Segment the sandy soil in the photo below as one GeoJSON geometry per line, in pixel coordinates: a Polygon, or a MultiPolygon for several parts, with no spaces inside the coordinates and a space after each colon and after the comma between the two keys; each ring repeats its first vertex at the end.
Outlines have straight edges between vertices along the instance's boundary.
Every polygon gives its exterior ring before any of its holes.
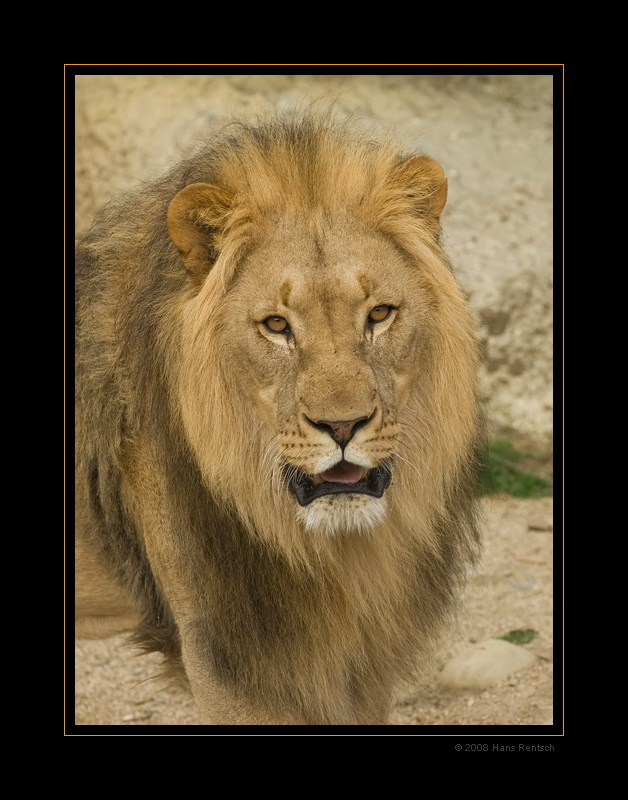
{"type": "MultiPolygon", "coordinates": [[[[553,499],[520,500],[503,496],[494,496],[483,501],[485,524],[485,552],[480,566],[470,580],[466,600],[458,624],[441,648],[432,679],[403,694],[391,717],[391,725],[414,726],[469,726],[468,733],[486,731],[486,726],[546,726],[552,724],[554,700],[553,637],[553,499]],[[513,630],[533,630],[538,634],[529,644],[521,645],[534,654],[535,663],[496,685],[482,690],[451,690],[442,688],[438,682],[438,672],[446,661],[474,642],[500,637],[513,630]]],[[[89,726],[186,726],[202,724],[191,698],[158,678],[160,660],[157,655],[139,655],[124,644],[123,637],[106,641],[77,643],[75,649],[75,733],[86,735],[89,726]]],[[[119,730],[97,730],[100,735],[115,735],[119,730]]],[[[211,728],[185,733],[203,735],[211,728]]],[[[431,735],[439,732],[434,729],[415,733],[431,735]]],[[[169,727],[166,735],[177,735],[178,731],[169,727]]]]}

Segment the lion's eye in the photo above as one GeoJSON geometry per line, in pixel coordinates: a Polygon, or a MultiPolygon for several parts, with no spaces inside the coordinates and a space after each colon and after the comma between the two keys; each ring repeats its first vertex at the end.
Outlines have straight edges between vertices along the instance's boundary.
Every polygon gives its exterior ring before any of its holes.
{"type": "Polygon", "coordinates": [[[278,316],[271,316],[263,321],[264,326],[272,333],[281,333],[285,334],[289,333],[289,326],[285,318],[278,316]]]}
{"type": "Polygon", "coordinates": [[[381,322],[388,318],[392,310],[392,307],[388,305],[378,305],[371,310],[368,316],[368,321],[371,323],[376,323],[381,322]]]}

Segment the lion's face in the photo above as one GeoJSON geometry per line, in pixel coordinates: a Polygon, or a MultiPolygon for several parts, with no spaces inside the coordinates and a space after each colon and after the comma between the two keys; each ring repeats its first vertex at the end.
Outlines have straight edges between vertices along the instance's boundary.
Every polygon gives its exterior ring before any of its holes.
{"type": "MultiPolygon", "coordinates": [[[[264,483],[260,490],[275,494],[309,530],[332,532],[369,529],[386,517],[387,493],[399,454],[400,414],[420,372],[422,346],[430,335],[430,294],[406,257],[385,236],[368,230],[360,221],[347,219],[328,224],[319,219],[307,221],[283,220],[264,234],[238,268],[230,288],[211,321],[238,403],[244,403],[242,427],[263,444],[261,469],[252,465],[248,481],[264,483]]],[[[228,449],[232,442],[221,438],[221,446],[228,449]]],[[[251,440],[249,456],[256,450],[251,440]]]]}
{"type": "Polygon", "coordinates": [[[382,236],[368,231],[356,221],[331,224],[282,221],[246,259],[229,297],[235,323],[227,343],[233,364],[245,365],[235,376],[239,393],[248,394],[273,443],[275,469],[292,499],[296,512],[308,528],[329,530],[370,527],[386,513],[385,493],[390,481],[400,429],[398,416],[417,373],[417,329],[421,319],[421,291],[402,255],[382,236]]]}
{"type": "Polygon", "coordinates": [[[394,169],[384,198],[352,208],[310,204],[306,214],[299,203],[278,208],[239,206],[230,192],[203,183],[186,187],[171,204],[168,221],[170,233],[194,279],[194,291],[183,307],[182,365],[178,389],[184,427],[210,491],[236,507],[239,515],[256,531],[278,530],[295,541],[305,530],[332,534],[371,531],[394,512],[394,497],[401,497],[406,517],[420,497],[426,519],[443,501],[442,484],[432,478],[435,473],[447,480],[468,447],[475,427],[474,350],[467,309],[437,246],[438,216],[444,203],[446,182],[438,165],[422,156],[394,169]],[[423,217],[406,212],[419,196],[423,217]],[[212,263],[208,254],[212,249],[219,255],[212,263]],[[404,201],[395,205],[393,191],[404,201]],[[395,211],[400,222],[393,231],[395,211]]]}

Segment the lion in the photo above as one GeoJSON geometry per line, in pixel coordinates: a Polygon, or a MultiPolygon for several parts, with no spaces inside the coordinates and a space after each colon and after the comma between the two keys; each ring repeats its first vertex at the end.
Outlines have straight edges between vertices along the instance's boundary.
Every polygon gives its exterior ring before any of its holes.
{"type": "Polygon", "coordinates": [[[465,577],[480,552],[474,493],[479,420],[476,380],[478,357],[472,315],[442,247],[440,219],[448,191],[443,169],[426,154],[405,155],[389,136],[377,139],[329,116],[308,113],[227,125],[163,177],[104,208],[76,249],[76,636],[98,637],[130,632],[134,643],[162,653],[167,670],[188,686],[207,725],[373,725],[386,723],[398,689],[424,670],[458,604],[465,577]]]}

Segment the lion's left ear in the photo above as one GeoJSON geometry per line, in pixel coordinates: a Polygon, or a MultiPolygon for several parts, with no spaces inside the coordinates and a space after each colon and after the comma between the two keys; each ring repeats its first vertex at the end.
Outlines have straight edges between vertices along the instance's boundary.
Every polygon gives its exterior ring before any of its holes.
{"type": "Polygon", "coordinates": [[[427,219],[438,221],[446,202],[447,196],[447,180],[440,165],[427,155],[414,155],[403,162],[393,170],[390,179],[390,184],[403,195],[414,213],[427,219]]]}
{"type": "Polygon", "coordinates": [[[195,183],[189,185],[178,193],[171,202],[167,214],[167,229],[172,240],[183,256],[186,268],[191,272],[200,273],[208,270],[215,258],[217,236],[224,227],[228,213],[232,205],[232,195],[227,191],[217,186],[204,183],[195,183]]]}

